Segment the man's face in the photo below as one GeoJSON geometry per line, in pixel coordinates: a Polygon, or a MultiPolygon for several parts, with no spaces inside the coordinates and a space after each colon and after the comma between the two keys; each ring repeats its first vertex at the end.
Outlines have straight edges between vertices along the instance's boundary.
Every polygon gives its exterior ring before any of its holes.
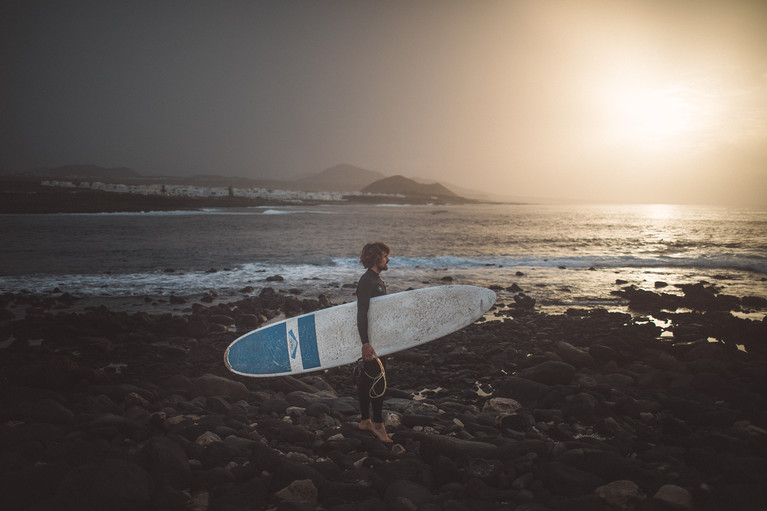
{"type": "Polygon", "coordinates": [[[384,256],[383,254],[376,265],[379,271],[379,272],[388,270],[389,254],[385,254],[384,256]]]}

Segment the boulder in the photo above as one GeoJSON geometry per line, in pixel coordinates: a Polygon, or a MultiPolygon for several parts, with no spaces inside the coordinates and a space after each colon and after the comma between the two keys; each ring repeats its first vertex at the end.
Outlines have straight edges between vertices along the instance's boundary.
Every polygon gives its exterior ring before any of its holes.
{"type": "Polygon", "coordinates": [[[162,485],[166,484],[181,490],[188,488],[191,482],[192,476],[188,458],[183,448],[177,443],[164,436],[155,436],[146,442],[137,455],[137,460],[146,470],[157,484],[162,485]]]}
{"type": "Polygon", "coordinates": [[[41,422],[60,424],[70,423],[74,417],[74,413],[57,401],[49,398],[45,398],[33,403],[30,409],[30,415],[35,419],[41,422]]]}
{"type": "Polygon", "coordinates": [[[601,486],[604,482],[601,478],[595,475],[569,466],[559,462],[554,461],[540,464],[537,473],[539,479],[542,480],[547,489],[556,495],[571,496],[580,495],[594,491],[597,487],[601,486]]]}
{"type": "Polygon", "coordinates": [[[485,412],[494,412],[508,414],[513,413],[523,407],[520,403],[514,399],[501,397],[492,397],[484,405],[482,411],[485,412]]]}
{"type": "Polygon", "coordinates": [[[594,366],[594,360],[590,353],[576,347],[564,341],[557,341],[554,345],[554,352],[561,357],[563,361],[577,368],[594,366]]]}
{"type": "Polygon", "coordinates": [[[660,487],[654,496],[653,499],[660,502],[673,509],[685,510],[689,510],[693,509],[693,501],[691,493],[684,488],[671,484],[667,484],[660,487]]]}
{"type": "Polygon", "coordinates": [[[294,480],[289,485],[275,493],[275,496],[284,501],[296,503],[297,502],[306,502],[315,505],[317,504],[318,490],[314,483],[311,479],[294,480]]]}
{"type": "Polygon", "coordinates": [[[515,307],[523,309],[533,309],[535,306],[536,300],[533,298],[523,293],[518,294],[513,296],[515,303],[515,307]]]}
{"type": "Polygon", "coordinates": [[[529,379],[516,376],[507,376],[500,384],[494,395],[498,397],[504,397],[511,398],[521,403],[525,406],[533,406],[547,387],[542,384],[529,379]]]}
{"type": "Polygon", "coordinates": [[[211,374],[206,374],[193,380],[191,391],[193,396],[203,396],[207,397],[214,396],[221,396],[229,398],[231,401],[235,401],[246,398],[249,393],[248,389],[243,383],[234,381],[227,378],[211,374]]]}
{"type": "Polygon", "coordinates": [[[387,486],[384,497],[387,509],[395,511],[408,511],[416,509],[421,509],[432,500],[432,496],[428,489],[422,485],[412,481],[404,479],[400,479],[393,482],[387,486]]]}
{"type": "Polygon", "coordinates": [[[633,511],[637,505],[644,501],[646,497],[642,492],[637,484],[632,481],[626,480],[617,480],[603,486],[598,487],[595,491],[596,495],[598,496],[613,509],[620,511],[633,511]]]}
{"type": "Polygon", "coordinates": [[[150,475],[142,468],[134,463],[119,459],[108,459],[102,461],[85,465],[77,468],[68,474],[61,483],[56,494],[56,502],[60,509],[76,511],[102,511],[106,509],[113,511],[132,511],[138,509],[147,509],[152,495],[153,487],[150,475]]]}
{"type": "Polygon", "coordinates": [[[519,377],[524,378],[547,385],[567,385],[572,381],[575,375],[575,368],[571,365],[565,362],[555,361],[546,361],[534,366],[520,370],[515,374],[519,377]]]}
{"type": "Polygon", "coordinates": [[[490,459],[499,457],[499,448],[495,445],[490,443],[477,441],[465,440],[454,437],[435,435],[428,435],[421,438],[421,453],[425,460],[429,462],[440,455],[451,459],[463,456],[471,458],[485,458],[490,459]]]}

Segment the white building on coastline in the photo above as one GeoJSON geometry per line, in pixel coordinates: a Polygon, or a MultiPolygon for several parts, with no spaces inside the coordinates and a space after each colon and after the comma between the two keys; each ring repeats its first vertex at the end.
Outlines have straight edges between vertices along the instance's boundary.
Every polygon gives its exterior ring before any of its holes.
{"type": "Polygon", "coordinates": [[[81,181],[77,182],[53,180],[41,181],[42,186],[69,188],[83,188],[106,192],[119,193],[129,193],[145,195],[158,195],[182,197],[232,197],[286,201],[302,201],[306,200],[319,201],[342,201],[344,194],[340,192],[312,192],[259,188],[207,187],[187,185],[159,184],[139,185],[81,181]]]}

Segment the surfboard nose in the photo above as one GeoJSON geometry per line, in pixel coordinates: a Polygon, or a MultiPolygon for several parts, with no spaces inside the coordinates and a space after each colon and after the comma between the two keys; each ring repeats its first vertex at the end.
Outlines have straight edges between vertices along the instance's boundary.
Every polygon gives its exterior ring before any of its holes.
{"type": "Polygon", "coordinates": [[[496,293],[490,289],[486,288],[482,288],[480,298],[480,302],[482,310],[486,313],[493,306],[497,299],[496,293]]]}

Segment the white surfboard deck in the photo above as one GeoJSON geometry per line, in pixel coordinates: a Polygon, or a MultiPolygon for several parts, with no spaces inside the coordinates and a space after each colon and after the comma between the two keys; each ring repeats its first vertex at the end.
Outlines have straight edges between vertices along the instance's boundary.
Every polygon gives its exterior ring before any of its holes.
{"type": "MultiPolygon", "coordinates": [[[[224,360],[229,370],[240,375],[254,377],[269,377],[291,375],[326,369],[353,363],[361,357],[361,341],[357,327],[357,302],[352,302],[280,321],[250,332],[233,341],[226,350],[224,360]]],[[[369,314],[369,339],[379,357],[435,340],[473,323],[493,306],[497,297],[492,290],[483,287],[460,285],[447,285],[390,294],[371,299],[369,314]]]]}

